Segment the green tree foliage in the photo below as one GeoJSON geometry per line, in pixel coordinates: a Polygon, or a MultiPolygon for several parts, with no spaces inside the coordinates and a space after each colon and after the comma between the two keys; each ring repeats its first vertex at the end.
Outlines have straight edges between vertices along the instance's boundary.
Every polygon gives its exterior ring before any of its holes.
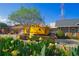
{"type": "Polygon", "coordinates": [[[0,22],[0,28],[3,29],[8,27],[8,25],[4,23],[0,22]]]}
{"type": "Polygon", "coordinates": [[[41,16],[39,12],[36,8],[29,8],[21,7],[21,8],[11,14],[10,14],[8,18],[13,21],[21,24],[30,24],[41,23],[39,22],[44,23],[44,21],[43,21],[41,16]]]}

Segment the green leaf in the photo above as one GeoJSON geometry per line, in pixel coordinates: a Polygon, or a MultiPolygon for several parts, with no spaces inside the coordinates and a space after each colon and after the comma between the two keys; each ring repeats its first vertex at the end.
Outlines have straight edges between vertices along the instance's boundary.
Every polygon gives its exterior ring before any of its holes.
{"type": "Polygon", "coordinates": [[[45,44],[41,50],[41,56],[45,56],[45,51],[46,47],[45,44]]]}

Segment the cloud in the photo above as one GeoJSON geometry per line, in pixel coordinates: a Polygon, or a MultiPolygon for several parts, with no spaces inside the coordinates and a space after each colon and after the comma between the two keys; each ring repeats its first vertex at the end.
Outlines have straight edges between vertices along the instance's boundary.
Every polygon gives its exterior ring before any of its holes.
{"type": "Polygon", "coordinates": [[[1,16],[0,17],[0,22],[7,23],[7,19],[6,19],[1,16]]]}
{"type": "Polygon", "coordinates": [[[48,25],[52,28],[56,28],[56,23],[54,22],[52,23],[51,23],[48,25]]]}
{"type": "Polygon", "coordinates": [[[4,17],[0,16],[0,22],[5,23],[8,25],[14,25],[6,18],[2,18],[4,17]]]}

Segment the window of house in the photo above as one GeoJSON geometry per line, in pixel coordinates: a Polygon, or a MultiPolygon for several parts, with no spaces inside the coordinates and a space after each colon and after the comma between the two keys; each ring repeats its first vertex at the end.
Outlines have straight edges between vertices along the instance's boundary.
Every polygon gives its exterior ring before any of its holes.
{"type": "Polygon", "coordinates": [[[77,29],[78,33],[79,31],[79,26],[77,29]]]}
{"type": "Polygon", "coordinates": [[[63,27],[63,28],[60,29],[63,30],[65,33],[68,32],[68,28],[63,27]]]}
{"type": "Polygon", "coordinates": [[[78,32],[77,31],[77,28],[71,28],[71,32],[74,33],[78,32]]]}

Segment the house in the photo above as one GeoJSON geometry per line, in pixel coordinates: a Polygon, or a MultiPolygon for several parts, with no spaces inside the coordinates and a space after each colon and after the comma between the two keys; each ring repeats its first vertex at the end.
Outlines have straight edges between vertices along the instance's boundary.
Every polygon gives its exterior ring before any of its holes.
{"type": "Polygon", "coordinates": [[[61,29],[62,30],[66,33],[67,32],[75,33],[79,32],[79,19],[64,19],[66,20],[62,20],[56,21],[56,27],[61,29]]]}
{"type": "Polygon", "coordinates": [[[67,37],[68,36],[70,38],[74,37],[75,38],[79,39],[79,19],[66,19],[62,20],[56,21],[56,25],[55,26],[63,31],[67,37]]]}

